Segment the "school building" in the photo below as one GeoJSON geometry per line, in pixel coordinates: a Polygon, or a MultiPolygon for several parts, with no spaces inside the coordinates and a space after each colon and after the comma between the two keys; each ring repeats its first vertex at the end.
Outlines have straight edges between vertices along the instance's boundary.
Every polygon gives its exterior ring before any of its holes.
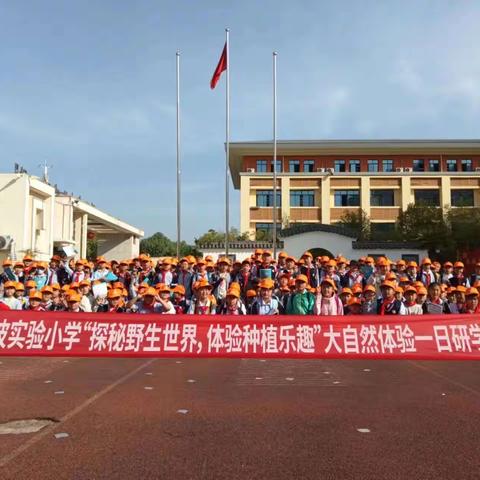
{"type": "MultiPolygon", "coordinates": [[[[310,224],[335,225],[346,211],[362,208],[371,220],[373,238],[394,228],[399,213],[413,203],[422,203],[443,208],[462,206],[480,207],[480,140],[322,140],[295,141],[279,141],[277,145],[277,228],[291,227],[297,224],[310,224]]],[[[253,241],[258,231],[271,232],[273,223],[273,145],[271,141],[253,142],[230,142],[230,169],[234,187],[240,190],[240,232],[248,231],[253,241]]]]}
{"type": "Polygon", "coordinates": [[[21,259],[28,253],[38,260],[49,260],[53,254],[58,254],[86,258],[88,239],[96,240],[98,245],[97,253],[109,259],[117,259],[132,258],[138,255],[140,240],[144,235],[143,231],[99,209],[92,204],[72,195],[60,192],[52,185],[42,179],[23,172],[0,173],[0,260],[6,258],[21,259]]]}

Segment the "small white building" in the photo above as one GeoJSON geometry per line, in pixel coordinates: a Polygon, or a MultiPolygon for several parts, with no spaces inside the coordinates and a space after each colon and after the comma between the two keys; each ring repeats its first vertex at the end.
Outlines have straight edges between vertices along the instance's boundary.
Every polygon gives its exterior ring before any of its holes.
{"type": "MultiPolygon", "coordinates": [[[[298,259],[306,251],[310,251],[314,256],[321,255],[328,255],[332,258],[341,255],[349,259],[357,259],[361,257],[370,256],[375,258],[383,256],[393,260],[401,259],[418,261],[422,258],[428,256],[427,250],[414,243],[386,241],[358,241],[354,235],[341,227],[316,223],[318,224],[297,224],[289,228],[281,230],[278,236],[282,239],[277,244],[277,251],[283,250],[298,259]]],[[[272,250],[274,244],[270,242],[261,242],[244,241],[229,243],[229,254],[232,259],[241,261],[250,256],[256,248],[272,250]]],[[[224,243],[199,245],[198,247],[204,256],[211,255],[215,260],[224,255],[225,250],[224,243]]]]}
{"type": "Polygon", "coordinates": [[[21,258],[28,253],[38,260],[49,260],[53,254],[60,253],[85,258],[87,253],[87,238],[94,238],[98,244],[98,255],[102,255],[109,259],[131,258],[138,255],[140,240],[143,236],[144,232],[100,210],[94,206],[74,196],[58,193],[54,187],[38,178],[24,173],[0,174],[0,260],[7,257],[21,258]]]}

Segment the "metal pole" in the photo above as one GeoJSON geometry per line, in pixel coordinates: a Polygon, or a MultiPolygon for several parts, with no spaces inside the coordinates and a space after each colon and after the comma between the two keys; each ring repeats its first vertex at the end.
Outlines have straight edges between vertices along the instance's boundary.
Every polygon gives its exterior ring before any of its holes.
{"type": "Polygon", "coordinates": [[[277,53],[273,51],[273,227],[272,231],[273,249],[273,256],[276,261],[277,245],[277,123],[276,113],[277,105],[277,99],[276,70],[277,53]]]}
{"type": "Polygon", "coordinates": [[[177,173],[177,244],[177,258],[180,259],[181,227],[181,175],[180,152],[180,52],[176,52],[176,107],[177,119],[176,151],[177,173]]]}
{"type": "Polygon", "coordinates": [[[230,120],[230,88],[229,75],[230,71],[229,67],[230,63],[229,42],[229,29],[225,28],[226,36],[226,150],[225,173],[225,255],[228,256],[229,252],[229,242],[228,238],[229,232],[229,152],[230,120]]]}

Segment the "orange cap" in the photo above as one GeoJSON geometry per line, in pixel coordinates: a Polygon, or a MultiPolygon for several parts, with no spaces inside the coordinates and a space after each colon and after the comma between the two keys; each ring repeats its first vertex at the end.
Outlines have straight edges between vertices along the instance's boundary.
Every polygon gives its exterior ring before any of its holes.
{"type": "Polygon", "coordinates": [[[151,296],[155,297],[157,295],[157,291],[152,287],[148,287],[144,293],[143,292],[143,296],[151,296]]]}
{"type": "Polygon", "coordinates": [[[119,298],[122,296],[122,291],[119,289],[110,289],[112,290],[108,291],[107,296],[108,299],[119,298]]]}
{"type": "Polygon", "coordinates": [[[469,287],[471,288],[468,288],[465,294],[467,296],[478,296],[479,294],[478,289],[474,287],[469,287]]]}
{"type": "Polygon", "coordinates": [[[423,285],[422,287],[418,287],[417,290],[417,294],[420,295],[427,295],[427,290],[423,285]]]}
{"type": "Polygon", "coordinates": [[[4,288],[16,288],[16,282],[12,281],[8,281],[4,283],[4,288]]]}
{"type": "Polygon", "coordinates": [[[255,296],[257,296],[257,292],[255,290],[249,289],[251,290],[247,290],[246,294],[247,298],[257,297],[255,296]]]}
{"type": "Polygon", "coordinates": [[[75,293],[70,293],[67,298],[68,303],[79,302],[80,302],[82,297],[80,294],[73,292],[75,293]]]}
{"type": "Polygon", "coordinates": [[[173,290],[172,289],[173,293],[178,293],[182,295],[185,295],[185,287],[183,285],[179,284],[173,290]]]}
{"type": "Polygon", "coordinates": [[[43,299],[41,292],[33,290],[29,293],[29,298],[30,300],[35,299],[42,301],[43,299]]]}
{"type": "Polygon", "coordinates": [[[364,293],[368,291],[370,291],[374,293],[376,293],[376,290],[374,286],[372,285],[367,285],[363,290],[364,293]]]}
{"type": "Polygon", "coordinates": [[[455,262],[454,267],[455,268],[464,268],[464,263],[460,261],[456,261],[458,262],[455,262]]]}
{"type": "Polygon", "coordinates": [[[268,289],[273,289],[274,287],[274,282],[273,280],[269,278],[265,278],[260,281],[258,285],[259,288],[268,289]]]}
{"type": "Polygon", "coordinates": [[[340,294],[341,295],[346,294],[350,294],[352,295],[353,293],[351,289],[347,287],[343,288],[340,294]]]}
{"type": "Polygon", "coordinates": [[[301,282],[308,283],[308,279],[306,275],[300,274],[295,277],[295,282],[301,282]]]}
{"type": "Polygon", "coordinates": [[[422,260],[421,264],[424,265],[431,265],[432,263],[430,259],[430,258],[427,257],[423,259],[422,260]]]}
{"type": "Polygon", "coordinates": [[[361,305],[362,303],[361,299],[360,299],[357,297],[353,297],[347,302],[347,306],[357,305],[361,305]]]}

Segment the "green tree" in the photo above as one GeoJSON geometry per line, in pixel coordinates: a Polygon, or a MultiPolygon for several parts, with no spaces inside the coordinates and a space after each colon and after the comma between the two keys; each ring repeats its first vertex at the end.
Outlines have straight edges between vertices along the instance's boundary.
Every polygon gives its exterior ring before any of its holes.
{"type": "Polygon", "coordinates": [[[351,231],[356,235],[358,240],[366,240],[370,239],[371,228],[370,225],[370,220],[368,216],[364,210],[360,209],[356,210],[350,210],[346,212],[342,215],[337,223],[340,226],[351,231]]]}
{"type": "Polygon", "coordinates": [[[87,239],[87,252],[86,257],[87,255],[87,260],[91,261],[95,261],[98,255],[97,256],[98,248],[98,241],[95,239],[87,239]]]}
{"type": "Polygon", "coordinates": [[[429,250],[432,257],[438,257],[438,252],[445,252],[445,255],[454,248],[450,234],[450,229],[443,212],[441,208],[419,204],[410,204],[406,210],[400,213],[396,225],[397,231],[400,239],[404,241],[417,242],[423,247],[429,250]]]}
{"type": "MultiPolygon", "coordinates": [[[[140,241],[140,250],[142,253],[146,253],[153,257],[176,256],[176,242],[171,240],[163,234],[158,232],[149,237],[140,241]]],[[[183,240],[180,244],[180,256],[190,255],[199,256],[200,254],[196,247],[188,244],[183,240]]]]}
{"type": "Polygon", "coordinates": [[[450,232],[450,238],[456,251],[455,253],[462,250],[468,250],[480,248],[480,208],[458,207],[449,209],[447,213],[446,218],[450,232]]]}
{"type": "MultiPolygon", "coordinates": [[[[209,229],[206,233],[195,239],[195,244],[197,245],[201,244],[218,243],[224,243],[225,239],[225,232],[219,232],[213,229],[209,229]]],[[[228,235],[229,241],[240,241],[249,240],[249,236],[247,232],[240,233],[238,229],[232,227],[228,235]]]]}

